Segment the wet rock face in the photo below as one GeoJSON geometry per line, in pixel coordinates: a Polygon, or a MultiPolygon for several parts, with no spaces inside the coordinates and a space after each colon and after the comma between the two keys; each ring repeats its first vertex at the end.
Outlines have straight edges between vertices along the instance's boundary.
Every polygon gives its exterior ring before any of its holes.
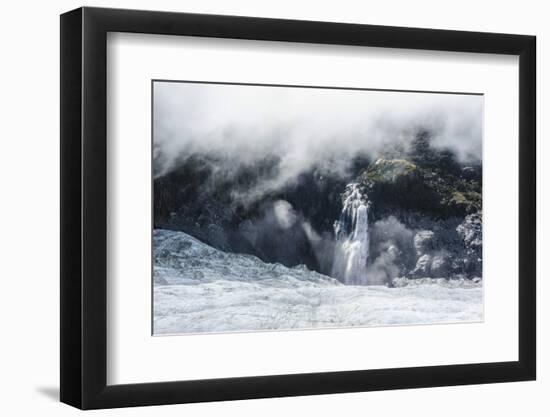
{"type": "Polygon", "coordinates": [[[433,249],[434,245],[434,232],[430,230],[422,230],[417,232],[415,236],[413,241],[416,254],[420,256],[433,249]]]}
{"type": "Polygon", "coordinates": [[[404,211],[399,213],[394,213],[388,218],[375,222],[372,229],[370,245],[371,261],[370,268],[383,266],[387,276],[390,280],[396,277],[423,278],[447,278],[452,277],[473,279],[482,275],[482,232],[481,213],[477,213],[461,218],[455,217],[444,220],[430,218],[419,213],[410,214],[404,211]],[[392,247],[392,253],[399,255],[391,257],[385,253],[392,247]]]}
{"type": "Polygon", "coordinates": [[[430,275],[433,277],[445,277],[449,276],[450,268],[450,261],[448,253],[445,251],[443,251],[433,257],[430,270],[430,275]]]}
{"type": "Polygon", "coordinates": [[[359,183],[371,203],[370,215],[372,223],[389,227],[388,219],[392,219],[393,230],[399,229],[401,238],[385,236],[383,232],[373,233],[370,243],[371,263],[377,265],[377,255],[387,259],[384,249],[394,244],[400,254],[392,264],[397,270],[388,267],[388,262],[384,263],[385,269],[399,276],[418,278],[462,277],[467,278],[481,277],[482,267],[482,197],[481,165],[461,166],[451,154],[430,148],[427,137],[419,136],[411,151],[398,158],[379,158],[368,166],[359,176],[359,183]]]}
{"type": "Polygon", "coordinates": [[[411,274],[415,277],[429,277],[431,270],[432,256],[428,254],[422,254],[418,259],[414,269],[411,274]]]}
{"type": "Polygon", "coordinates": [[[465,255],[462,260],[464,272],[471,275],[481,276],[482,270],[482,215],[481,212],[469,215],[464,220],[457,228],[457,232],[462,239],[465,251],[465,255]]]}
{"type": "Polygon", "coordinates": [[[423,212],[429,211],[438,205],[439,198],[433,190],[426,186],[421,169],[416,165],[404,159],[378,159],[363,172],[360,177],[360,183],[371,200],[377,202],[373,207],[373,217],[382,218],[384,214],[400,209],[415,210],[423,212]]]}
{"type": "Polygon", "coordinates": [[[279,168],[278,161],[268,158],[257,165],[249,166],[240,170],[237,176],[219,174],[216,170],[217,160],[188,159],[176,169],[154,181],[154,226],[158,228],[185,232],[218,249],[229,252],[252,254],[269,263],[279,262],[288,267],[304,264],[312,270],[329,274],[332,267],[332,238],[334,221],[338,219],[341,209],[341,194],[349,180],[329,175],[318,169],[302,174],[292,183],[276,192],[267,193],[255,199],[247,199],[258,183],[267,179],[279,168]]]}
{"type": "MultiPolygon", "coordinates": [[[[440,248],[435,238],[435,233],[430,230],[419,230],[414,237],[414,246],[417,258],[416,264],[410,275],[414,277],[447,277],[450,272],[450,267],[449,256],[447,250],[440,248]]],[[[441,243],[448,243],[444,241],[441,243]]]]}
{"type": "Polygon", "coordinates": [[[451,266],[449,260],[449,256],[446,251],[442,251],[436,255],[430,254],[424,254],[419,257],[415,266],[410,275],[415,278],[431,277],[432,278],[443,278],[448,277],[451,271],[451,266]]]}
{"type": "Polygon", "coordinates": [[[304,264],[310,269],[330,275],[333,269],[335,239],[334,223],[340,218],[348,184],[355,183],[368,201],[368,248],[367,275],[378,284],[391,283],[395,277],[423,278],[460,277],[469,278],[480,277],[482,269],[482,188],[481,165],[459,163],[451,153],[433,148],[425,134],[419,134],[412,144],[402,150],[395,150],[378,158],[357,157],[346,173],[328,172],[324,166],[318,166],[302,174],[280,189],[251,198],[251,190],[259,189],[258,184],[267,181],[283,167],[278,159],[269,157],[255,165],[241,167],[230,175],[218,171],[219,161],[205,158],[192,158],[154,181],[154,227],[185,232],[218,249],[229,252],[252,254],[269,263],[279,262],[289,267],[304,264]]]}
{"type": "Polygon", "coordinates": [[[457,227],[457,231],[463,240],[466,247],[470,249],[475,250],[481,249],[482,243],[482,219],[480,211],[479,213],[472,214],[465,217],[464,221],[457,227]]]}
{"type": "Polygon", "coordinates": [[[478,171],[470,167],[466,175],[462,175],[460,170],[457,176],[441,170],[436,170],[424,167],[403,159],[378,159],[363,172],[360,177],[360,183],[371,199],[377,202],[373,214],[379,217],[389,210],[403,210],[418,211],[435,218],[446,218],[452,216],[464,216],[481,210],[481,176],[477,177],[478,171]]]}

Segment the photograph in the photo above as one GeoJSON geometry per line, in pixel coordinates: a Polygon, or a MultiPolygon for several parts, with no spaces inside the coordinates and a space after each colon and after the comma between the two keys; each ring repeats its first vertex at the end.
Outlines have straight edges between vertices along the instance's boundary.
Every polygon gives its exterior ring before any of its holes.
{"type": "Polygon", "coordinates": [[[167,335],[478,322],[483,322],[482,192],[483,94],[456,92],[426,92],[306,86],[268,85],[152,80],[153,213],[152,248],[153,335],[167,335]]]}
{"type": "Polygon", "coordinates": [[[2,26],[3,77],[2,244],[2,396],[0,416],[81,417],[86,409],[91,417],[329,417],[360,414],[388,417],[549,417],[550,363],[544,356],[550,344],[550,261],[550,163],[550,117],[542,117],[541,102],[550,110],[550,25],[544,1],[439,3],[435,0],[375,2],[209,0],[46,2],[4,2],[2,26]]]}

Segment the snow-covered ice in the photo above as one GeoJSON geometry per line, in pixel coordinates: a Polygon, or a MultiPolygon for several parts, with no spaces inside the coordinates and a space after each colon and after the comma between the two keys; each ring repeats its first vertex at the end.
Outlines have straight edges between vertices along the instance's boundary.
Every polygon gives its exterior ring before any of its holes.
{"type": "Polygon", "coordinates": [[[251,255],[228,253],[213,248],[182,232],[154,230],[154,334],[169,334],[296,329],[464,322],[482,321],[483,317],[483,295],[481,282],[465,280],[423,279],[417,280],[397,279],[393,287],[344,285],[332,278],[307,269],[303,266],[289,268],[279,264],[268,264],[251,255]]]}

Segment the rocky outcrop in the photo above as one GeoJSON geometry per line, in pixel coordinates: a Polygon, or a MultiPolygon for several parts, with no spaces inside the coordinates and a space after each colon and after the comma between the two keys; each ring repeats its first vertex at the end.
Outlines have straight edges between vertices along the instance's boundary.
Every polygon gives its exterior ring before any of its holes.
{"type": "Polygon", "coordinates": [[[451,216],[464,216],[481,210],[481,179],[478,180],[471,178],[472,172],[468,170],[465,176],[456,175],[420,166],[404,159],[381,159],[377,160],[366,169],[360,176],[359,180],[371,200],[377,202],[377,206],[374,210],[374,215],[383,211],[405,209],[411,211],[417,211],[427,214],[435,218],[447,218],[451,216]]]}
{"type": "Polygon", "coordinates": [[[430,161],[423,161],[417,153],[415,160],[400,158],[391,159],[379,158],[367,167],[359,176],[359,183],[370,202],[370,221],[376,225],[391,219],[394,225],[398,223],[401,229],[409,232],[405,235],[401,230],[401,238],[397,239],[389,233],[373,233],[370,243],[371,263],[375,266],[378,256],[388,259],[382,248],[394,247],[400,253],[399,260],[391,265],[398,269],[388,281],[398,276],[417,278],[431,277],[435,278],[452,276],[472,278],[481,276],[482,260],[481,171],[480,167],[462,167],[455,162],[440,166],[436,163],[437,159],[432,151],[430,161]]]}
{"type": "Polygon", "coordinates": [[[422,278],[460,277],[472,279],[482,275],[482,172],[480,164],[458,162],[450,152],[432,147],[429,135],[421,131],[408,147],[401,149],[390,149],[374,161],[364,156],[355,158],[347,171],[330,172],[323,166],[316,166],[276,190],[261,192],[260,184],[267,182],[284,167],[278,159],[268,156],[259,163],[234,167],[231,173],[221,172],[218,166],[232,166],[212,158],[196,157],[180,162],[177,168],[154,180],[154,227],[185,232],[216,248],[227,252],[252,254],[269,263],[279,262],[289,267],[301,264],[324,274],[333,274],[335,237],[334,224],[340,219],[348,183],[356,184],[361,193],[368,201],[368,250],[367,271],[369,282],[390,283],[397,277],[422,278]]]}
{"type": "Polygon", "coordinates": [[[480,212],[474,214],[468,215],[460,225],[456,229],[462,240],[466,254],[462,259],[462,268],[466,273],[481,276],[482,266],[482,216],[480,212]]]}
{"type": "Polygon", "coordinates": [[[317,168],[301,175],[286,186],[275,192],[269,192],[250,198],[251,190],[258,188],[258,184],[266,181],[279,167],[279,161],[268,158],[257,164],[239,168],[237,173],[230,175],[217,171],[218,161],[204,157],[189,159],[179,164],[178,168],[154,180],[154,227],[168,230],[183,231],[220,250],[254,255],[266,262],[278,262],[289,267],[302,264],[315,271],[330,274],[332,266],[332,246],[333,224],[340,214],[340,196],[348,180],[329,175],[317,168]]]}

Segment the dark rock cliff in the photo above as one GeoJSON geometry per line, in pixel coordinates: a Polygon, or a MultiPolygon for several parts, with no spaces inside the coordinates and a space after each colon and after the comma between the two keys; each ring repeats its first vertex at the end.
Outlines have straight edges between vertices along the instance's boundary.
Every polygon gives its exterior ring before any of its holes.
{"type": "Polygon", "coordinates": [[[481,277],[482,267],[482,188],[481,165],[461,165],[451,153],[430,148],[428,134],[420,133],[413,142],[410,151],[392,159],[380,158],[373,162],[360,174],[358,181],[370,203],[369,218],[373,225],[370,243],[370,252],[373,266],[377,258],[386,259],[391,254],[392,262],[388,264],[380,263],[375,273],[381,274],[388,282],[396,275],[411,277],[441,277],[458,276],[470,278],[481,277]]]}
{"type": "Polygon", "coordinates": [[[154,181],[154,227],[186,232],[216,248],[226,251],[252,254],[267,262],[279,262],[287,266],[305,264],[309,269],[329,274],[331,266],[331,244],[334,219],[338,218],[341,209],[339,197],[348,180],[327,174],[323,169],[315,169],[302,174],[291,183],[276,191],[265,192],[253,199],[246,198],[249,193],[279,169],[279,161],[267,158],[259,164],[239,168],[238,174],[227,175],[216,171],[217,161],[193,158],[182,163],[178,168],[154,181]]]}
{"type": "Polygon", "coordinates": [[[368,273],[377,277],[377,282],[389,284],[394,277],[482,277],[482,164],[459,162],[452,153],[432,146],[429,133],[421,131],[407,147],[389,149],[374,160],[364,157],[354,158],[347,173],[330,173],[321,165],[299,175],[276,190],[258,192],[260,185],[278,173],[282,165],[276,158],[267,157],[259,163],[235,167],[231,172],[220,172],[219,167],[232,165],[212,158],[194,157],[181,162],[175,170],[154,180],[154,227],[184,231],[217,248],[226,251],[253,254],[267,262],[279,262],[287,266],[301,264],[325,274],[331,274],[334,249],[334,222],[339,218],[342,207],[342,197],[347,184],[351,182],[358,183],[369,202],[369,244],[368,273]]]}

